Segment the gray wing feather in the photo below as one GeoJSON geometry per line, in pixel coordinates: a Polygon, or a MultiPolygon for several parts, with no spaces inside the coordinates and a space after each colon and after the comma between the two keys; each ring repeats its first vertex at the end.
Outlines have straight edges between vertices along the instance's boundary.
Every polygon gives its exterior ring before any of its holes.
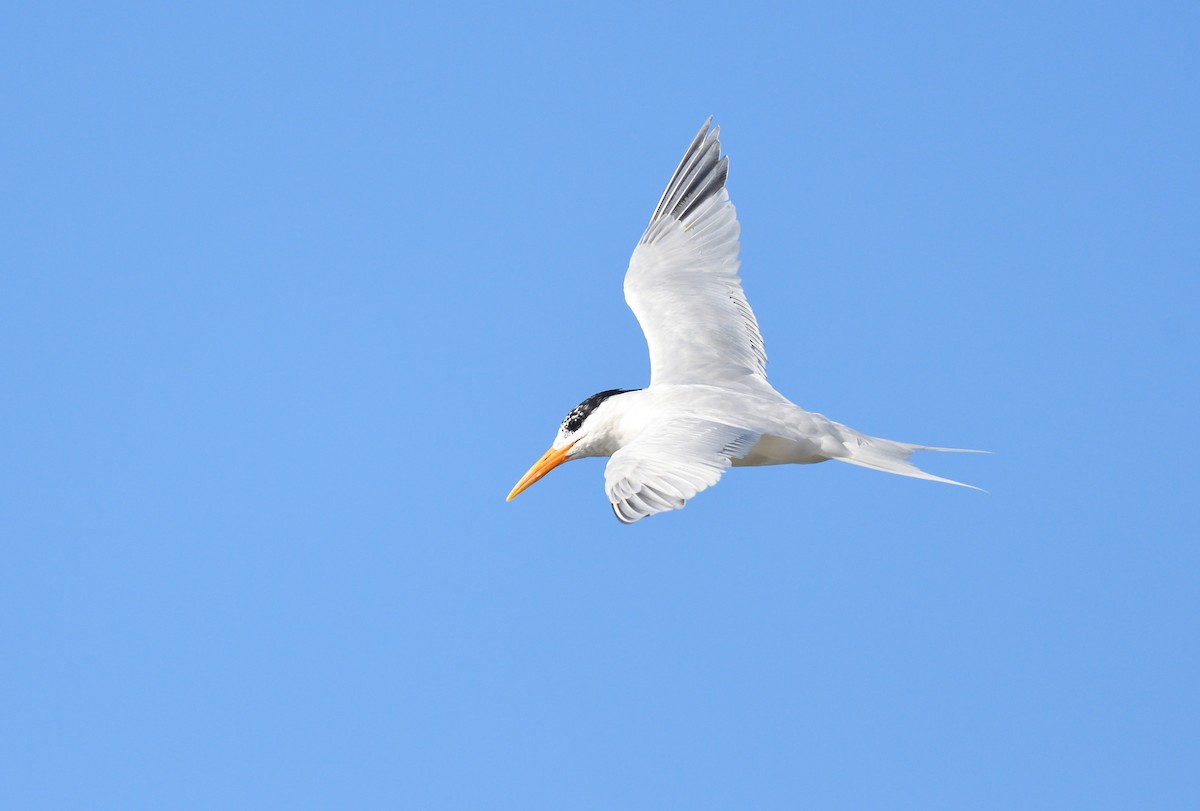
{"type": "Polygon", "coordinates": [[[675,220],[683,220],[695,207],[709,198],[723,187],[728,175],[728,157],[720,157],[719,127],[714,128],[710,137],[708,133],[712,120],[711,116],[702,127],[686,151],[662,196],[651,219],[651,225],[665,216],[675,220]]]}
{"type": "Polygon", "coordinates": [[[710,130],[707,121],[691,144],[668,184],[632,257],[625,279],[625,295],[646,336],[651,358],[651,384],[712,383],[733,388],[757,388],[766,382],[766,358],[758,325],[740,284],[738,255],[740,226],[724,185],[728,174],[728,158],[720,156],[719,128],[710,130]]]}

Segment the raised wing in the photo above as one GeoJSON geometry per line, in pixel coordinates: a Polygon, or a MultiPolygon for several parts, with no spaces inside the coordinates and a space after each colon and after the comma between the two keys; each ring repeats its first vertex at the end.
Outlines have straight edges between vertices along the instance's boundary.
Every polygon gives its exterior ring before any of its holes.
{"type": "Polygon", "coordinates": [[[710,421],[685,418],[670,421],[647,429],[635,440],[612,455],[605,469],[606,491],[618,520],[628,524],[653,514],[681,508],[693,496],[717,482],[733,460],[744,457],[761,437],[758,433],[710,421]]]}
{"type": "Polygon", "coordinates": [[[739,224],[724,185],[728,172],[728,157],[720,157],[719,128],[709,131],[711,117],[694,139],[672,177],[630,261],[624,284],[625,297],[643,329],[650,351],[651,385],[700,383],[735,388],[760,388],[765,382],[767,360],[757,322],[743,292],[739,276],[739,224]]]}

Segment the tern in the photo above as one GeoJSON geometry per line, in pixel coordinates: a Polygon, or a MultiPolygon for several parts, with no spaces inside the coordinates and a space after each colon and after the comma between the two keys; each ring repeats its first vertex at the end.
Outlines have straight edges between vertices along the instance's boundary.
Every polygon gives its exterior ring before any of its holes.
{"type": "Polygon", "coordinates": [[[869,436],[793,404],[768,383],[763,339],[738,277],[740,225],[727,191],[728,157],[721,154],[718,129],[709,118],[687,148],[633,253],[624,280],[624,294],[646,337],[651,363],[650,385],[643,389],[610,389],[588,397],[566,415],[550,448],[508,493],[510,501],[563,462],[590,457],[611,457],[605,469],[605,489],[615,515],[623,524],[682,507],[688,500],[717,482],[729,467],[811,463],[833,460],[896,474],[980,489],[924,472],[909,461],[914,451],[968,451],[911,444],[869,436]]]}

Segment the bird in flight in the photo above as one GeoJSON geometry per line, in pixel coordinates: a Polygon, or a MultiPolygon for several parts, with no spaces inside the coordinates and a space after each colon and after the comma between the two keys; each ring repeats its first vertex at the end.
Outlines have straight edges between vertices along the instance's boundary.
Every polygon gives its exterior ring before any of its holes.
{"type": "Polygon", "coordinates": [[[739,281],[739,223],[725,186],[729,168],[710,118],[695,136],[671,178],[631,258],[624,280],[625,299],[642,327],[649,349],[652,375],[647,389],[605,390],[586,399],[566,415],[550,448],[519,480],[506,499],[511,500],[563,462],[586,457],[611,457],[605,469],[605,490],[617,518],[628,525],[650,515],[681,508],[690,498],[716,483],[729,467],[813,463],[832,460],[902,475],[970,487],[920,470],[908,460],[916,450],[956,451],[872,437],[797,406],[775,390],[767,379],[763,338],[739,281]]]}

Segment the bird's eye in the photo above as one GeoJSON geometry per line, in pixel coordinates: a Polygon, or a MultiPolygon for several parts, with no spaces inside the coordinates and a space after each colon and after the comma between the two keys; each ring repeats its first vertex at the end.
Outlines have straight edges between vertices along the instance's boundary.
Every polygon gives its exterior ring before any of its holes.
{"type": "Polygon", "coordinates": [[[579,430],[582,425],[585,415],[577,408],[569,413],[562,423],[562,427],[569,433],[573,433],[579,430]]]}

